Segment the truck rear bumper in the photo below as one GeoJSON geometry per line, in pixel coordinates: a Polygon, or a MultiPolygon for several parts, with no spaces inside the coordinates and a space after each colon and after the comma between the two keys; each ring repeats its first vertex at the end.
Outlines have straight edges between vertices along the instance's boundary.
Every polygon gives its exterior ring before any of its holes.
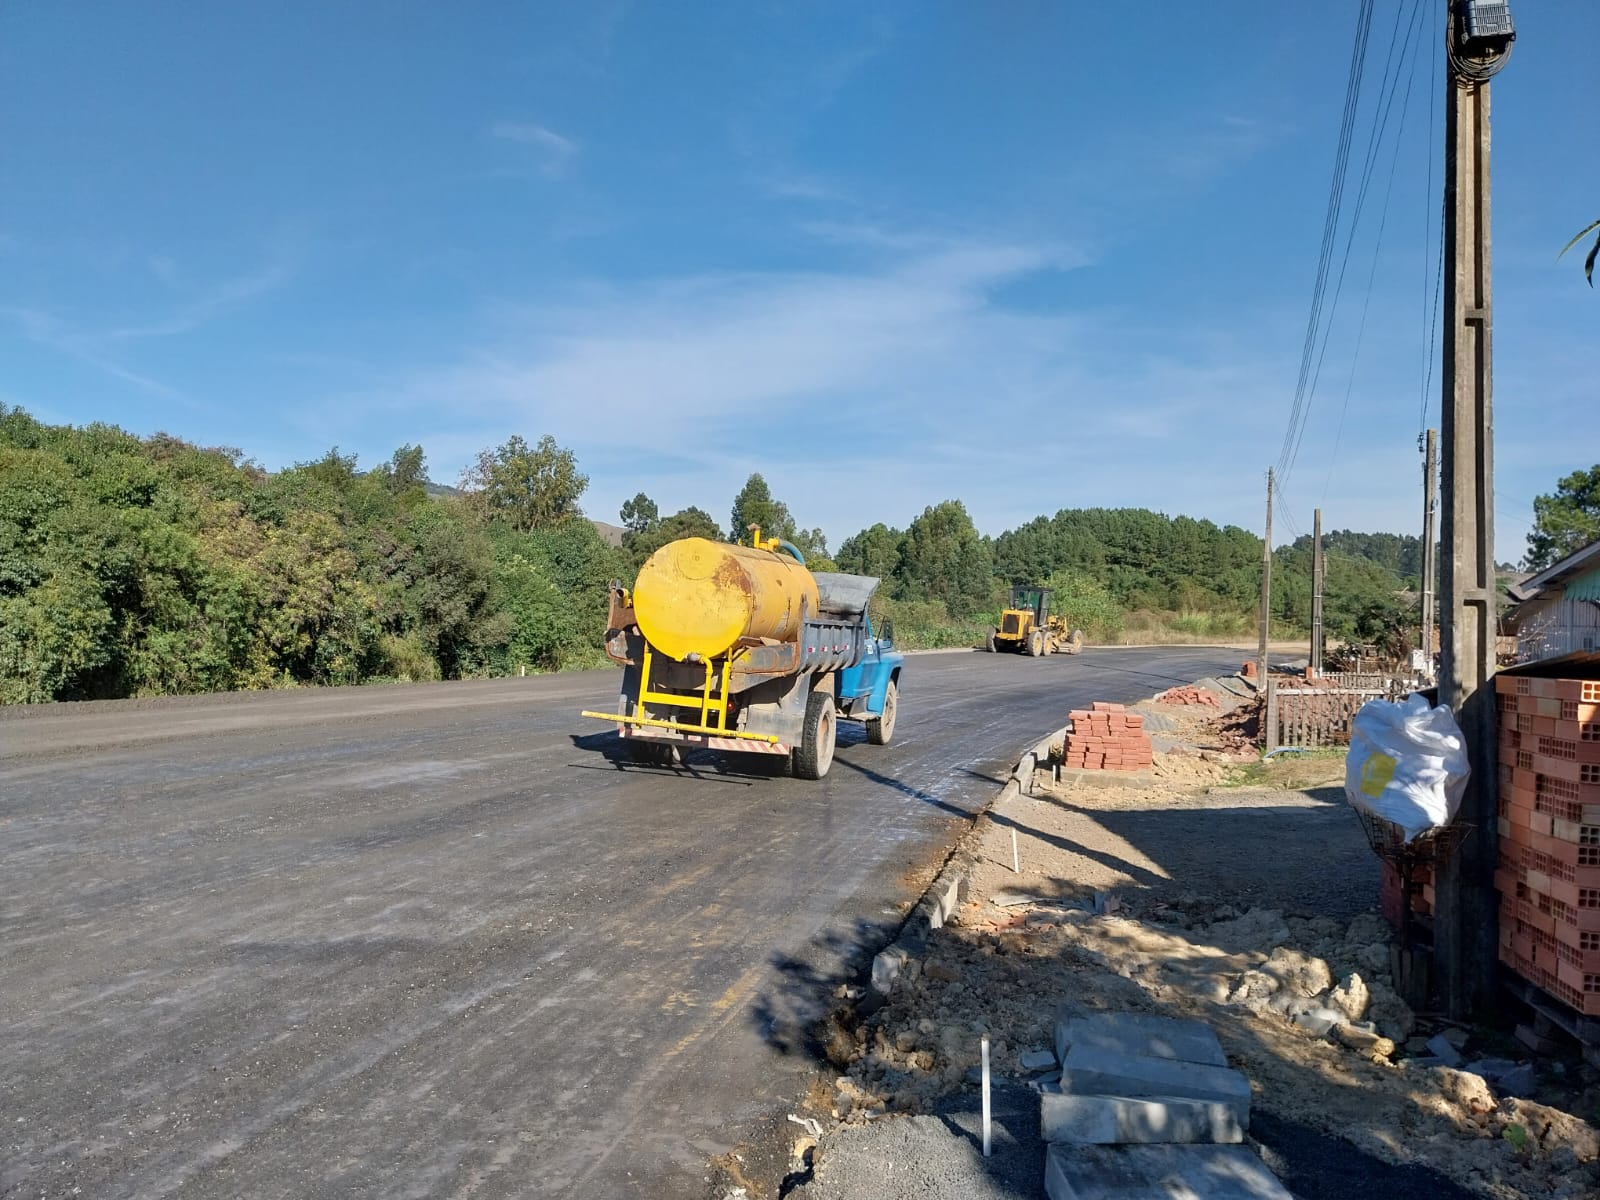
{"type": "Polygon", "coordinates": [[[779,743],[740,738],[639,728],[621,724],[617,728],[618,736],[624,739],[643,741],[676,746],[740,752],[785,755],[792,753],[792,747],[779,743]]]}

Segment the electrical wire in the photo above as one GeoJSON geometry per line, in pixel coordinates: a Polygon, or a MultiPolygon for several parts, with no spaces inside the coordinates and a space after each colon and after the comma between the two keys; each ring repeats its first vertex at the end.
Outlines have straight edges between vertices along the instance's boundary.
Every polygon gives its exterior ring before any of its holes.
{"type": "MultiPolygon", "coordinates": [[[[1437,99],[1443,84],[1437,72],[1443,55],[1433,54],[1431,61],[1427,131],[1426,178],[1424,196],[1424,226],[1422,284],[1423,325],[1427,332],[1419,407],[1419,451],[1427,428],[1433,365],[1440,317],[1439,307],[1442,279],[1445,216],[1442,186],[1435,206],[1433,176],[1436,153],[1434,141],[1437,117],[1437,99]],[[1433,260],[1434,274],[1431,306],[1429,302],[1428,269],[1430,256],[1433,260]],[[1430,255],[1432,237],[1437,233],[1437,253],[1430,255]]],[[[1438,26],[1438,6],[1430,7],[1430,43],[1437,49],[1440,45],[1438,26]]]]}
{"type": "MultiPolygon", "coordinates": [[[[1420,54],[1414,54],[1411,59],[1411,70],[1408,76],[1395,135],[1390,168],[1373,249],[1373,253],[1354,345],[1351,354],[1351,362],[1320,502],[1325,503],[1338,459],[1342,436],[1360,356],[1394,186],[1411,94],[1415,80],[1416,64],[1420,54]]],[[[1414,26],[1421,14],[1421,0],[1416,0],[1413,9],[1413,23],[1407,27],[1406,41],[1400,50],[1402,64],[1409,47],[1414,26]]],[[[1396,65],[1396,83],[1401,64],[1396,65]]]]}
{"type": "MultiPolygon", "coordinates": [[[[1407,23],[1406,40],[1395,54],[1403,5],[1396,6],[1396,19],[1384,68],[1384,72],[1357,191],[1351,220],[1348,227],[1327,324],[1324,329],[1307,397],[1308,414],[1322,370],[1332,330],[1332,317],[1336,312],[1343,284],[1377,159],[1387,128],[1413,27],[1420,10],[1420,0],[1413,1],[1411,21],[1407,23]],[[1388,71],[1392,62],[1394,68],[1393,75],[1388,71]]],[[[1291,472],[1305,429],[1302,422],[1289,466],[1291,472]]]]}
{"type": "Polygon", "coordinates": [[[1277,469],[1279,475],[1286,476],[1297,448],[1307,409],[1307,391],[1321,317],[1321,312],[1343,201],[1350,150],[1363,79],[1373,11],[1373,0],[1362,0],[1358,13],[1334,162],[1298,377],[1277,469]]]}

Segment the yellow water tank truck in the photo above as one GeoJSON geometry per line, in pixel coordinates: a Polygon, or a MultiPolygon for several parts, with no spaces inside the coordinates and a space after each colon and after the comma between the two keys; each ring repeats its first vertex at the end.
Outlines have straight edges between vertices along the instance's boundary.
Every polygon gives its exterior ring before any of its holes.
{"type": "Polygon", "coordinates": [[[785,756],[797,778],[822,779],[832,763],[840,719],[863,722],[869,743],[887,745],[894,731],[903,656],[893,646],[891,627],[874,630],[868,608],[879,581],[873,577],[810,571],[800,550],[780,539],[762,540],[757,529],[749,546],[694,537],[667,543],[644,563],[631,590],[612,584],[606,651],[624,669],[618,713],[584,712],[585,716],[614,722],[636,761],[668,766],[698,748],[785,756]]]}

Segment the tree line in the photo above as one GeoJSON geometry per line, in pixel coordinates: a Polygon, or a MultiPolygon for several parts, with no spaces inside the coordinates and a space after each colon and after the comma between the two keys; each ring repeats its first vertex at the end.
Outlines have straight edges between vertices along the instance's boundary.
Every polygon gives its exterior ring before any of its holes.
{"type": "MultiPolygon", "coordinates": [[[[580,506],[588,484],[573,455],[548,436],[531,445],[519,436],[480,454],[453,489],[430,485],[423,448],[409,444],[369,471],[340,451],[270,473],[233,448],[197,446],[165,434],[141,438],[109,425],[53,426],[0,404],[0,703],[15,703],[373,681],[450,679],[601,665],[608,582],[629,581],[654,549],[685,535],[745,541],[752,525],[794,544],[814,566],[881,577],[878,617],[892,619],[905,646],[971,644],[993,623],[1012,582],[1055,587],[1057,609],[1099,641],[1118,639],[1131,615],[1158,611],[1205,634],[1250,618],[1259,580],[1260,538],[1244,529],[1135,509],[1067,509],[990,538],[980,534],[959,499],[931,505],[901,529],[873,523],[830,551],[821,529],[804,526],[759,474],[752,475],[730,505],[726,527],[699,506],[664,515],[643,492],[621,506],[622,545],[609,544],[580,506]]],[[[1360,638],[1407,616],[1406,578],[1418,557],[1415,538],[1337,532],[1328,536],[1327,624],[1331,635],[1360,638]]],[[[1279,551],[1274,616],[1287,627],[1304,628],[1310,609],[1309,547],[1304,539],[1279,551]]]]}

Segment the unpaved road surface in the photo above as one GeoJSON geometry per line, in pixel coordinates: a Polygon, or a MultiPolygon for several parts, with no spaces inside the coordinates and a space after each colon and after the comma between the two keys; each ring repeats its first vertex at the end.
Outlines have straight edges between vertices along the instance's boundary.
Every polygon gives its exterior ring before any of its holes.
{"type": "Polygon", "coordinates": [[[625,765],[614,735],[576,712],[615,703],[615,674],[0,710],[0,1195],[116,1197],[701,1196],[705,1163],[802,1089],[812,1066],[797,1033],[863,944],[885,940],[972,812],[993,794],[1018,750],[1091,699],[1129,700],[1239,663],[1237,651],[1143,648],[1039,660],[978,654],[920,655],[908,660],[895,745],[869,747],[856,727],[821,784],[765,777],[740,758],[710,757],[673,772],[625,765]]]}

